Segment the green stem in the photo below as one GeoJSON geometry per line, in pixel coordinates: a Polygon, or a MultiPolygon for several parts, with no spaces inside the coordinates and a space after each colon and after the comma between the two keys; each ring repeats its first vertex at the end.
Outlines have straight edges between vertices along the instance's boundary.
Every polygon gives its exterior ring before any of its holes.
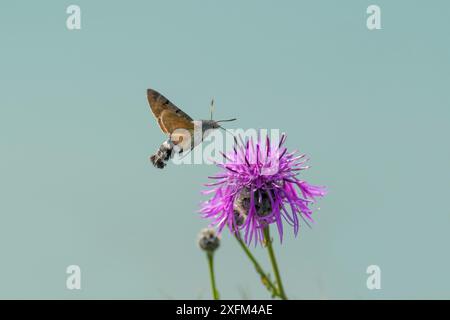
{"type": "Polygon", "coordinates": [[[260,276],[263,283],[268,289],[272,294],[274,296],[279,296],[277,289],[268,276],[264,271],[258,262],[254,257],[246,245],[242,240],[240,236],[240,234],[236,234],[236,238],[241,247],[253,264],[257,272],[260,276]]]}
{"type": "Polygon", "coordinates": [[[264,236],[270,259],[277,283],[278,291],[280,298],[287,301],[287,297],[284,291],[283,285],[282,283],[280,274],[276,260],[274,252],[272,245],[272,241],[270,237],[270,233],[269,226],[268,226],[264,228],[264,236]]]}
{"type": "Polygon", "coordinates": [[[215,255],[211,252],[208,252],[207,254],[209,269],[211,285],[213,298],[215,300],[219,300],[219,293],[216,287],[215,277],[214,268],[213,255],[215,255]]]}

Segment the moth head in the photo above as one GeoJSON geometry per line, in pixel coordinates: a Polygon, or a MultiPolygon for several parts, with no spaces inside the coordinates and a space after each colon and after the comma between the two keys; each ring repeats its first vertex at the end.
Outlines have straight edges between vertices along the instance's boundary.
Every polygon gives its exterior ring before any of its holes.
{"type": "Polygon", "coordinates": [[[216,129],[220,128],[220,123],[219,125],[218,121],[212,120],[203,120],[202,123],[202,130],[204,131],[212,129],[216,129]]]}
{"type": "Polygon", "coordinates": [[[202,123],[203,131],[205,131],[211,129],[217,129],[219,128],[225,130],[223,131],[228,131],[219,124],[222,122],[229,122],[237,120],[235,118],[231,119],[223,120],[219,120],[217,121],[213,120],[213,113],[215,108],[214,105],[214,97],[211,101],[210,108],[210,116],[211,116],[210,120],[203,120],[202,123]]]}

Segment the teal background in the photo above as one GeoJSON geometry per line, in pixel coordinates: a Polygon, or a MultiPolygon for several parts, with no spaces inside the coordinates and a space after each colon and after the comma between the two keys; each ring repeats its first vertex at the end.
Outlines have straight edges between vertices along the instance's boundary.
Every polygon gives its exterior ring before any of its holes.
{"type": "MultiPolygon", "coordinates": [[[[196,214],[203,184],[216,169],[209,165],[174,166],[159,172],[147,160],[164,138],[152,117],[146,99],[146,89],[150,87],[160,91],[195,118],[208,118],[210,97],[216,97],[216,118],[239,117],[229,128],[279,128],[288,134],[287,147],[308,153],[312,167],[304,176],[310,183],[327,185],[331,193],[321,201],[313,229],[303,228],[296,240],[289,231],[282,246],[275,247],[289,298],[351,299],[450,298],[449,260],[450,218],[447,199],[450,185],[449,118],[450,45],[448,40],[450,3],[443,1],[206,1],[77,1],[1,1],[0,13],[0,298],[121,299],[210,298],[206,259],[196,246],[197,232],[207,224],[196,214]],[[67,265],[78,264],[82,270],[82,290],[69,292],[65,286],[67,265]],[[382,7],[382,30],[370,31],[366,28],[366,7],[372,3],[382,7]],[[82,30],[66,30],[66,7],[77,3],[82,9],[82,30]],[[366,268],[375,263],[382,269],[382,289],[371,291],[366,288],[366,268]]],[[[234,239],[226,231],[216,257],[218,285],[223,298],[269,298],[234,239]]],[[[269,270],[265,250],[258,248],[254,251],[269,270]]]]}

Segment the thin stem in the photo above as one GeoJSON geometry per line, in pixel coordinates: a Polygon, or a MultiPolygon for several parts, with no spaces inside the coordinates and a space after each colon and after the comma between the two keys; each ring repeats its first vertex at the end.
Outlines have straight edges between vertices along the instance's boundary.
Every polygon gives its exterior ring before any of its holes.
{"type": "Polygon", "coordinates": [[[272,245],[272,241],[270,237],[270,233],[269,226],[268,226],[264,228],[264,236],[270,259],[275,276],[277,284],[278,292],[281,299],[286,300],[287,300],[287,297],[284,291],[284,290],[280,274],[276,260],[274,252],[272,245]]]}
{"type": "Polygon", "coordinates": [[[272,294],[274,296],[280,296],[275,286],[272,282],[268,276],[264,271],[258,262],[252,254],[246,245],[242,240],[239,234],[236,234],[236,238],[241,247],[253,264],[257,272],[260,276],[263,283],[272,294]]]}
{"type": "Polygon", "coordinates": [[[212,252],[208,252],[207,254],[209,269],[211,285],[213,298],[215,300],[219,300],[219,293],[216,287],[216,284],[215,279],[213,255],[214,255],[212,252]]]}

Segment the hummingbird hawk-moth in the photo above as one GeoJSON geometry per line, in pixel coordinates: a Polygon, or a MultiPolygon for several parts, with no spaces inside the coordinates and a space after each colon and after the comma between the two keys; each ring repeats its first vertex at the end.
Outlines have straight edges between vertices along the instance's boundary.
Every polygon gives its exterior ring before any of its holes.
{"type": "Polygon", "coordinates": [[[202,141],[204,133],[208,130],[221,128],[225,130],[219,123],[224,122],[233,121],[237,119],[222,120],[216,121],[212,119],[213,101],[211,103],[211,119],[194,121],[191,117],[176,106],[161,94],[152,89],[147,89],[147,97],[151,110],[155,117],[162,131],[168,135],[168,139],[161,145],[155,154],[150,157],[152,164],[156,167],[161,169],[165,167],[168,161],[173,155],[176,146],[183,150],[191,150],[202,141]],[[195,139],[194,134],[199,125],[201,125],[201,139],[195,139]]]}

